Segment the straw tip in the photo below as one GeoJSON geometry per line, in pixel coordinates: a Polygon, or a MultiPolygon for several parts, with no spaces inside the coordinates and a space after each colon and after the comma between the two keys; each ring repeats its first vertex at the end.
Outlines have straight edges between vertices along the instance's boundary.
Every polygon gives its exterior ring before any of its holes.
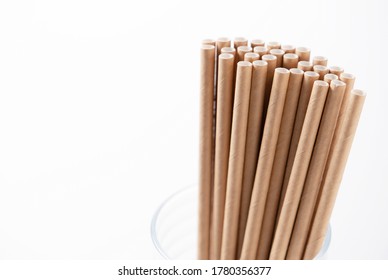
{"type": "Polygon", "coordinates": [[[231,47],[223,47],[221,50],[221,52],[235,52],[235,48],[231,47]]]}
{"type": "Polygon", "coordinates": [[[251,67],[252,65],[252,63],[247,61],[240,61],[236,64],[240,67],[251,67]]]}
{"type": "Polygon", "coordinates": [[[215,46],[206,44],[203,44],[201,47],[202,50],[210,50],[215,49],[215,46]]]}
{"type": "Polygon", "coordinates": [[[365,96],[367,95],[365,91],[358,89],[353,89],[351,92],[351,94],[359,96],[365,96]]]}
{"type": "Polygon", "coordinates": [[[337,79],[336,79],[332,81],[331,80],[330,86],[333,88],[342,87],[346,87],[346,84],[343,82],[337,79]]]}
{"type": "Polygon", "coordinates": [[[290,73],[299,75],[303,75],[304,73],[304,71],[300,69],[296,68],[292,68],[288,71],[290,71],[290,73]]]}
{"type": "Polygon", "coordinates": [[[311,77],[319,77],[319,74],[313,71],[307,71],[303,74],[306,76],[311,77]]]}
{"type": "Polygon", "coordinates": [[[268,48],[263,46],[257,46],[255,47],[254,48],[254,52],[267,52],[268,50],[268,48]]]}
{"type": "Polygon", "coordinates": [[[251,40],[251,43],[258,44],[263,44],[266,42],[264,40],[260,39],[255,39],[251,40]]]}
{"type": "Polygon", "coordinates": [[[227,37],[219,37],[218,39],[217,37],[217,42],[228,42],[231,40],[227,37]]]}
{"type": "Polygon", "coordinates": [[[271,51],[270,49],[270,54],[274,54],[281,55],[285,54],[285,51],[280,49],[272,49],[271,51]]]}
{"type": "Polygon", "coordinates": [[[350,73],[341,73],[340,75],[340,79],[343,80],[343,79],[346,80],[353,80],[355,79],[355,75],[354,75],[350,73]]]}
{"type": "Polygon", "coordinates": [[[245,54],[245,57],[254,58],[259,58],[259,54],[250,52],[249,52],[245,54]]]}
{"type": "Polygon", "coordinates": [[[239,51],[252,51],[252,48],[248,46],[240,46],[236,49],[239,51]]]}
{"type": "Polygon", "coordinates": [[[313,67],[314,71],[325,71],[329,69],[325,66],[323,65],[314,65],[313,67]]]}
{"type": "Polygon", "coordinates": [[[262,60],[268,60],[266,61],[271,60],[276,60],[277,59],[276,56],[268,54],[262,56],[262,60]]]}
{"type": "Polygon", "coordinates": [[[229,53],[223,53],[219,55],[219,59],[233,59],[234,57],[234,55],[229,53]]]}
{"type": "Polygon", "coordinates": [[[202,42],[202,44],[207,45],[213,45],[216,41],[212,39],[206,38],[208,39],[203,39],[202,42]]]}
{"type": "Polygon", "coordinates": [[[294,45],[290,45],[284,44],[285,45],[281,45],[281,49],[286,50],[290,50],[295,49],[294,45]]]}
{"type": "Polygon", "coordinates": [[[308,61],[300,61],[299,60],[298,65],[302,66],[311,67],[312,65],[312,63],[308,61]]]}
{"type": "Polygon", "coordinates": [[[234,40],[234,42],[245,42],[248,40],[244,37],[235,37],[234,40]]]}
{"type": "Polygon", "coordinates": [[[343,72],[344,70],[342,67],[338,66],[330,66],[329,69],[330,71],[334,71],[343,72]]]}
{"type": "Polygon", "coordinates": [[[266,44],[269,46],[279,46],[282,44],[280,42],[276,41],[271,41],[266,44]]]}
{"type": "Polygon", "coordinates": [[[310,52],[310,48],[304,47],[297,47],[296,50],[298,52],[310,52]]]}
{"type": "Polygon", "coordinates": [[[328,60],[327,57],[323,56],[316,56],[312,59],[314,60],[321,61],[327,61],[328,60]]]}
{"type": "Polygon", "coordinates": [[[338,78],[338,76],[334,74],[330,73],[329,73],[325,75],[324,78],[325,79],[333,80],[337,80],[338,78]]]}
{"type": "Polygon", "coordinates": [[[290,72],[288,69],[279,67],[275,69],[275,72],[281,74],[289,74],[290,72]]]}
{"type": "Polygon", "coordinates": [[[268,64],[266,61],[262,60],[255,60],[257,61],[253,61],[252,64],[254,67],[260,67],[267,66],[268,64]]]}
{"type": "Polygon", "coordinates": [[[282,58],[291,59],[298,59],[298,55],[294,53],[288,53],[283,55],[285,56],[282,58]]]}
{"type": "Polygon", "coordinates": [[[318,80],[314,82],[314,86],[323,87],[329,87],[329,83],[326,82],[321,80],[318,80]]]}

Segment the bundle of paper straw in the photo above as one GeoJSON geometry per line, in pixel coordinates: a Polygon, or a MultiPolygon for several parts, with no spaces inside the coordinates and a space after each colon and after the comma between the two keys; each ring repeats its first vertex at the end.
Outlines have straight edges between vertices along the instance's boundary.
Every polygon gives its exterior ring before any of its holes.
{"type": "Polygon", "coordinates": [[[328,58],[321,56],[310,57],[310,49],[259,40],[248,41],[244,38],[237,38],[232,42],[226,37],[216,40],[204,40],[201,48],[200,69],[200,149],[198,259],[314,259],[322,246],[366,95],[363,91],[353,89],[355,77],[337,66],[328,67],[328,58]]]}

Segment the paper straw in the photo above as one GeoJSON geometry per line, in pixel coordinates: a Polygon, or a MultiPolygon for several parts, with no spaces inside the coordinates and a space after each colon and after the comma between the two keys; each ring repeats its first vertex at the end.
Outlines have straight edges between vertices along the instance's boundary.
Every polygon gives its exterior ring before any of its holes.
{"type": "Polygon", "coordinates": [[[265,45],[265,41],[260,39],[254,39],[251,41],[251,45],[252,49],[253,49],[258,46],[263,46],[265,45]]]}
{"type": "Polygon", "coordinates": [[[267,72],[266,87],[264,105],[264,117],[266,114],[267,108],[268,106],[269,98],[271,91],[271,87],[273,82],[275,67],[276,69],[276,63],[277,59],[276,56],[272,55],[263,55],[262,58],[262,60],[267,62],[268,64],[267,72]]]}
{"type": "Polygon", "coordinates": [[[260,55],[256,53],[248,52],[249,53],[245,53],[244,60],[245,61],[251,62],[252,63],[254,61],[259,60],[260,56],[260,55]]]}
{"type": "Polygon", "coordinates": [[[212,148],[213,144],[213,109],[214,87],[215,53],[215,47],[211,45],[204,45],[201,47],[200,58],[200,140],[199,173],[199,195],[198,246],[198,259],[209,259],[209,253],[210,227],[211,203],[211,196],[213,183],[212,172],[213,168],[212,163],[213,152],[212,148]]]}
{"type": "Polygon", "coordinates": [[[313,64],[311,62],[307,61],[299,61],[297,67],[297,68],[306,72],[307,71],[312,71],[313,69],[313,64]]]}
{"type": "Polygon", "coordinates": [[[242,183],[245,149],[249,105],[251,84],[252,66],[251,62],[242,61],[238,62],[233,112],[232,127],[229,158],[225,208],[224,220],[222,238],[221,259],[235,259],[236,257],[238,222],[240,206],[242,183]]]}
{"type": "Polygon", "coordinates": [[[300,201],[299,207],[292,234],[291,240],[289,246],[286,259],[302,259],[313,215],[316,202],[320,188],[320,186],[323,175],[329,152],[331,143],[336,125],[343,97],[345,92],[346,84],[338,80],[333,80],[330,87],[320,125],[308,171],[302,195],[300,201]]]}
{"type": "Polygon", "coordinates": [[[310,59],[310,52],[311,52],[309,48],[303,47],[297,47],[295,51],[295,52],[299,57],[299,61],[309,61],[310,59]]]}
{"type": "Polygon", "coordinates": [[[236,50],[239,48],[237,47],[244,46],[248,46],[248,40],[246,38],[242,37],[237,37],[234,39],[234,43],[233,45],[236,50]]]}
{"type": "Polygon", "coordinates": [[[235,48],[231,47],[225,47],[221,49],[221,53],[226,53],[234,55],[234,60],[233,81],[233,89],[235,85],[236,74],[237,62],[237,52],[235,48]]]}
{"type": "Polygon", "coordinates": [[[216,131],[215,160],[215,167],[213,207],[212,218],[212,227],[210,247],[210,259],[220,259],[222,231],[224,214],[227,177],[229,156],[230,140],[232,118],[233,96],[233,78],[234,56],[231,54],[220,54],[218,62],[217,104],[216,131]]]}
{"type": "Polygon", "coordinates": [[[262,133],[263,112],[264,107],[265,87],[268,63],[266,61],[258,60],[253,62],[253,66],[251,90],[248,123],[245,154],[243,180],[242,193],[241,200],[238,237],[237,256],[240,256],[245,231],[246,223],[248,216],[249,206],[255,175],[260,144],[262,133]]]}
{"type": "Polygon", "coordinates": [[[319,76],[317,73],[310,71],[305,72],[300,95],[298,103],[297,113],[296,114],[295,119],[291,141],[289,152],[287,160],[286,170],[284,174],[282,190],[280,199],[279,203],[278,218],[280,213],[288,185],[288,183],[297,149],[303,125],[307,109],[309,102],[312,89],[315,81],[318,80],[319,76]]]}
{"type": "Polygon", "coordinates": [[[283,67],[288,69],[297,68],[298,63],[299,59],[297,55],[293,53],[286,53],[283,57],[283,67]]]}
{"type": "Polygon", "coordinates": [[[329,84],[319,80],[314,82],[314,84],[311,95],[302,129],[294,162],[282,208],[280,214],[271,250],[270,257],[271,260],[284,260],[286,256],[287,250],[299,204],[300,199],[309,165],[309,164],[321,118],[324,107],[329,86],[329,84]]]}
{"type": "Polygon", "coordinates": [[[304,71],[294,68],[290,70],[290,76],[281,123],[276,149],[275,157],[273,165],[269,189],[265,209],[265,214],[263,222],[257,254],[257,259],[268,259],[272,242],[277,212],[286,164],[292,133],[299,97],[303,79],[304,71]]]}
{"type": "Polygon", "coordinates": [[[329,68],[329,72],[332,74],[334,74],[338,76],[339,78],[340,74],[344,72],[344,69],[342,67],[336,66],[330,66],[329,68]]]}
{"type": "Polygon", "coordinates": [[[276,56],[277,60],[276,63],[276,67],[282,67],[283,61],[283,56],[285,53],[286,52],[280,49],[271,49],[270,52],[270,54],[276,56]]]}
{"type": "Polygon", "coordinates": [[[276,143],[278,138],[284,105],[289,79],[290,71],[284,68],[277,68],[275,72],[265,124],[263,134],[259,155],[250,205],[246,229],[241,255],[241,259],[255,259],[264,215],[265,206],[270,180],[272,167],[275,155],[276,147],[276,143]]]}
{"type": "Polygon", "coordinates": [[[318,65],[327,66],[328,60],[326,57],[322,56],[315,56],[313,59],[313,65],[318,65]]]}
{"type": "Polygon", "coordinates": [[[319,74],[319,78],[320,80],[324,80],[324,76],[329,73],[329,71],[328,67],[321,65],[314,65],[313,67],[313,71],[319,74]]]}
{"type": "Polygon", "coordinates": [[[240,61],[244,61],[244,57],[246,53],[251,52],[252,52],[252,48],[248,46],[239,46],[237,49],[237,62],[240,61]]]}
{"type": "Polygon", "coordinates": [[[218,55],[222,53],[222,51],[221,53],[222,48],[229,47],[231,47],[231,40],[229,38],[223,37],[221,37],[216,40],[217,56],[218,58],[218,55]]]}
{"type": "Polygon", "coordinates": [[[288,53],[295,53],[296,49],[295,46],[291,45],[281,45],[281,48],[284,52],[285,50],[286,55],[288,53]]]}
{"type": "Polygon", "coordinates": [[[348,158],[353,140],[355,134],[366,95],[362,90],[352,90],[349,99],[349,101],[342,125],[338,143],[334,147],[333,157],[328,164],[327,175],[322,183],[322,188],[316,210],[313,220],[306,248],[304,255],[304,259],[311,259],[315,257],[322,246],[326,233],[332,211],[345,168],[346,162],[348,158]]]}
{"type": "MultiPolygon", "coordinates": [[[[320,199],[324,182],[328,180],[327,176],[330,176],[329,172],[329,168],[334,160],[336,160],[335,154],[335,150],[338,145],[340,145],[339,141],[343,141],[341,137],[342,137],[344,121],[348,107],[349,102],[351,94],[354,84],[355,80],[355,76],[351,74],[347,73],[342,73],[341,76],[342,81],[346,84],[346,88],[339,113],[338,118],[335,129],[328,156],[327,161],[320,185],[321,190],[318,196],[317,201],[321,200],[320,199]]],[[[332,83],[335,81],[333,79],[332,83]]]]}
{"type": "MultiPolygon", "coordinates": [[[[341,73],[340,76],[340,80],[344,82],[346,86],[345,94],[343,99],[341,108],[339,114],[337,126],[336,130],[339,129],[342,124],[342,123],[346,109],[348,104],[351,91],[353,89],[355,81],[355,77],[353,74],[347,73],[341,73]]],[[[334,137],[337,138],[339,133],[340,132],[336,132],[334,137]]]]}
{"type": "Polygon", "coordinates": [[[337,80],[338,78],[338,76],[334,74],[329,74],[331,73],[327,74],[324,76],[324,81],[328,82],[330,84],[331,81],[333,80],[337,80]]]}
{"type": "Polygon", "coordinates": [[[281,43],[274,41],[270,41],[272,42],[268,42],[266,48],[267,46],[268,50],[275,49],[280,49],[281,47],[281,43]]]}

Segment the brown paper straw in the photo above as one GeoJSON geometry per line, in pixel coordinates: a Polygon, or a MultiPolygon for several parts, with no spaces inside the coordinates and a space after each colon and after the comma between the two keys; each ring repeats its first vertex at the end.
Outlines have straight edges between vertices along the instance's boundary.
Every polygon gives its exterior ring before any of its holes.
{"type": "Polygon", "coordinates": [[[283,56],[285,53],[286,52],[280,49],[271,49],[270,52],[270,54],[276,56],[277,60],[276,63],[276,67],[282,67],[283,61],[283,56]]]}
{"type": "Polygon", "coordinates": [[[231,40],[229,38],[223,37],[221,37],[216,40],[217,56],[222,53],[222,51],[221,53],[222,48],[227,47],[231,47],[231,40]]]}
{"type": "Polygon", "coordinates": [[[295,46],[291,45],[281,45],[281,48],[284,52],[285,50],[286,55],[288,53],[295,53],[296,49],[295,46]]]}
{"type": "Polygon", "coordinates": [[[263,111],[264,107],[265,86],[267,73],[267,67],[268,65],[266,61],[258,60],[253,62],[253,66],[251,90],[248,122],[245,154],[242,193],[241,200],[239,223],[237,254],[237,256],[240,256],[242,247],[249,207],[254,180],[262,132],[263,111]]]}
{"type": "Polygon", "coordinates": [[[275,49],[280,49],[281,47],[281,43],[274,41],[270,41],[272,42],[268,42],[266,48],[267,46],[268,50],[275,49]]]}
{"type": "MultiPolygon", "coordinates": [[[[353,89],[355,81],[355,77],[353,74],[347,73],[341,73],[340,76],[340,80],[344,82],[346,84],[346,88],[345,93],[342,104],[338,119],[338,124],[337,122],[338,129],[339,129],[343,120],[344,115],[348,104],[351,91],[353,89]]],[[[335,136],[336,139],[338,137],[338,133],[336,133],[335,136]]]]}
{"type": "Polygon", "coordinates": [[[300,200],[299,207],[294,226],[291,239],[288,250],[286,259],[302,259],[314,210],[320,187],[321,182],[329,152],[330,147],[343,97],[345,92],[346,84],[338,80],[333,80],[330,87],[320,125],[308,171],[302,195],[300,200]]]}
{"type": "Polygon", "coordinates": [[[294,68],[290,70],[290,77],[285,102],[278,139],[276,149],[275,157],[273,165],[270,183],[265,209],[265,214],[258,247],[257,259],[268,259],[272,242],[278,206],[283,180],[284,173],[291,139],[293,126],[297,108],[304,72],[299,69],[294,68]]]}
{"type": "Polygon", "coordinates": [[[237,52],[235,48],[231,47],[225,47],[221,49],[221,53],[224,54],[224,53],[227,54],[232,54],[234,57],[234,69],[233,80],[235,80],[235,76],[237,64],[237,58],[236,60],[237,54],[237,52]]]}
{"type": "Polygon", "coordinates": [[[304,259],[311,259],[315,257],[322,246],[325,236],[325,235],[338,191],[343,175],[345,167],[350,151],[366,95],[362,90],[352,90],[349,99],[349,101],[342,125],[338,143],[334,147],[333,158],[328,162],[327,175],[322,183],[322,188],[316,210],[306,248],[304,255],[304,259]]]}
{"type": "Polygon", "coordinates": [[[202,41],[202,45],[210,45],[214,46],[216,45],[216,41],[212,39],[203,39],[202,41]]]}
{"type": "Polygon", "coordinates": [[[274,76],[274,72],[276,67],[276,60],[277,60],[276,56],[272,55],[263,55],[262,58],[262,60],[267,62],[268,64],[267,74],[266,85],[265,97],[264,106],[264,116],[266,115],[267,107],[268,107],[269,97],[271,92],[271,88],[274,76]]]}
{"type": "Polygon", "coordinates": [[[248,40],[246,38],[242,37],[236,37],[234,40],[234,41],[233,45],[236,50],[239,48],[237,47],[244,46],[248,46],[248,40]]]}
{"type": "Polygon", "coordinates": [[[283,57],[283,67],[289,69],[293,68],[297,68],[298,62],[299,60],[297,55],[293,53],[286,53],[283,57]]]}
{"type": "Polygon", "coordinates": [[[317,201],[319,201],[321,196],[322,189],[323,184],[327,179],[326,177],[331,175],[328,174],[330,165],[333,160],[336,160],[334,155],[336,147],[341,144],[338,142],[341,141],[342,137],[343,130],[342,126],[343,126],[344,119],[346,115],[348,105],[355,80],[355,76],[351,74],[347,73],[342,73],[341,75],[342,81],[346,84],[346,88],[339,113],[338,118],[335,129],[328,156],[327,161],[320,185],[321,191],[318,195],[317,201]]]}
{"type": "Polygon", "coordinates": [[[251,41],[251,45],[252,49],[253,49],[258,46],[263,46],[265,45],[265,41],[260,39],[254,39],[251,41]]]}
{"type": "Polygon", "coordinates": [[[213,153],[212,149],[213,139],[213,109],[214,87],[215,53],[215,47],[211,45],[203,45],[201,49],[200,56],[201,65],[200,68],[200,146],[199,169],[199,198],[198,251],[198,259],[209,259],[209,253],[210,227],[211,203],[211,196],[213,183],[212,176],[212,158],[213,153]]]}
{"type": "Polygon", "coordinates": [[[309,48],[303,47],[297,47],[295,51],[295,52],[299,57],[299,61],[309,61],[310,59],[310,52],[311,52],[309,48]]]}
{"type": "Polygon", "coordinates": [[[309,165],[310,160],[313,149],[316,136],[319,126],[329,86],[329,84],[319,80],[314,82],[310,100],[308,106],[294,162],[282,208],[280,214],[271,250],[270,257],[271,260],[284,260],[286,255],[300,199],[309,165]]]}
{"type": "Polygon", "coordinates": [[[326,57],[322,56],[315,56],[313,59],[313,65],[318,65],[327,66],[328,60],[326,57]]]}
{"type": "Polygon", "coordinates": [[[251,52],[252,52],[252,48],[248,46],[239,46],[237,49],[237,61],[244,61],[244,57],[246,53],[251,52]]]}
{"type": "Polygon", "coordinates": [[[244,57],[244,61],[247,61],[252,63],[254,61],[259,60],[260,56],[260,55],[256,53],[249,52],[247,53],[246,53],[244,57]]]}
{"type": "Polygon", "coordinates": [[[302,70],[305,71],[312,71],[313,69],[313,64],[311,62],[307,61],[299,61],[298,64],[297,68],[302,70]]]}
{"type": "Polygon", "coordinates": [[[231,127],[232,117],[233,95],[233,76],[234,58],[232,54],[220,54],[218,61],[217,105],[216,130],[215,161],[214,193],[212,219],[212,227],[210,247],[210,259],[220,259],[222,231],[224,214],[226,189],[228,166],[231,127]]]}
{"type": "Polygon", "coordinates": [[[275,72],[265,125],[259,155],[250,205],[246,229],[241,255],[241,259],[255,259],[264,215],[265,206],[270,180],[272,167],[275,155],[276,147],[280,126],[284,105],[289,79],[290,74],[289,70],[282,68],[277,68],[275,72]]]}
{"type": "Polygon", "coordinates": [[[334,74],[338,76],[339,78],[340,74],[344,72],[344,69],[342,67],[336,66],[330,66],[329,68],[329,72],[332,74],[334,74]]]}
{"type": "Polygon", "coordinates": [[[330,84],[332,80],[337,80],[338,78],[338,76],[334,74],[329,74],[331,73],[327,74],[324,76],[324,81],[328,82],[330,84]]]}
{"type": "Polygon", "coordinates": [[[252,65],[250,62],[243,61],[238,62],[236,84],[234,101],[232,127],[228,167],[228,171],[226,195],[224,220],[222,238],[221,259],[236,259],[236,253],[237,244],[238,222],[240,205],[242,182],[247,127],[252,71],[252,65]]]}
{"type": "Polygon", "coordinates": [[[319,78],[320,80],[324,80],[324,76],[329,73],[329,71],[328,67],[321,65],[314,65],[313,68],[314,72],[318,73],[319,74],[319,78]]]}
{"type": "Polygon", "coordinates": [[[221,53],[226,53],[234,55],[234,60],[233,81],[233,89],[235,85],[236,74],[237,62],[237,52],[235,48],[231,47],[225,47],[221,49],[221,53]]]}
{"type": "Polygon", "coordinates": [[[269,51],[267,47],[258,46],[253,49],[254,53],[256,53],[260,55],[260,57],[261,57],[266,54],[268,54],[268,50],[269,51]]]}
{"type": "Polygon", "coordinates": [[[283,185],[280,199],[279,203],[278,216],[279,217],[280,212],[288,186],[288,183],[292,168],[297,148],[305,117],[310,97],[314,82],[320,77],[317,73],[310,71],[305,72],[300,95],[298,103],[298,107],[295,119],[291,141],[287,162],[286,169],[283,180],[283,185]]]}

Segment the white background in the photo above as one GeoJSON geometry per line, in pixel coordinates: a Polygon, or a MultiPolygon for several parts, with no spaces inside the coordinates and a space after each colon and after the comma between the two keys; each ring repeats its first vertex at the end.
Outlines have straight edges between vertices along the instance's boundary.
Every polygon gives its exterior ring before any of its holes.
{"type": "Polygon", "coordinates": [[[329,257],[337,259],[388,259],[388,175],[386,162],[388,157],[387,110],[387,7],[384,1],[251,1],[159,1],[79,0],[51,1],[36,0],[32,1],[1,1],[0,8],[0,259],[151,259],[159,257],[152,244],[149,232],[150,220],[159,203],[172,192],[196,181],[198,134],[198,55],[200,40],[207,37],[242,36],[311,47],[314,55],[329,56],[329,64],[342,66],[357,77],[356,86],[369,92],[332,219],[333,237],[329,257]]]}

